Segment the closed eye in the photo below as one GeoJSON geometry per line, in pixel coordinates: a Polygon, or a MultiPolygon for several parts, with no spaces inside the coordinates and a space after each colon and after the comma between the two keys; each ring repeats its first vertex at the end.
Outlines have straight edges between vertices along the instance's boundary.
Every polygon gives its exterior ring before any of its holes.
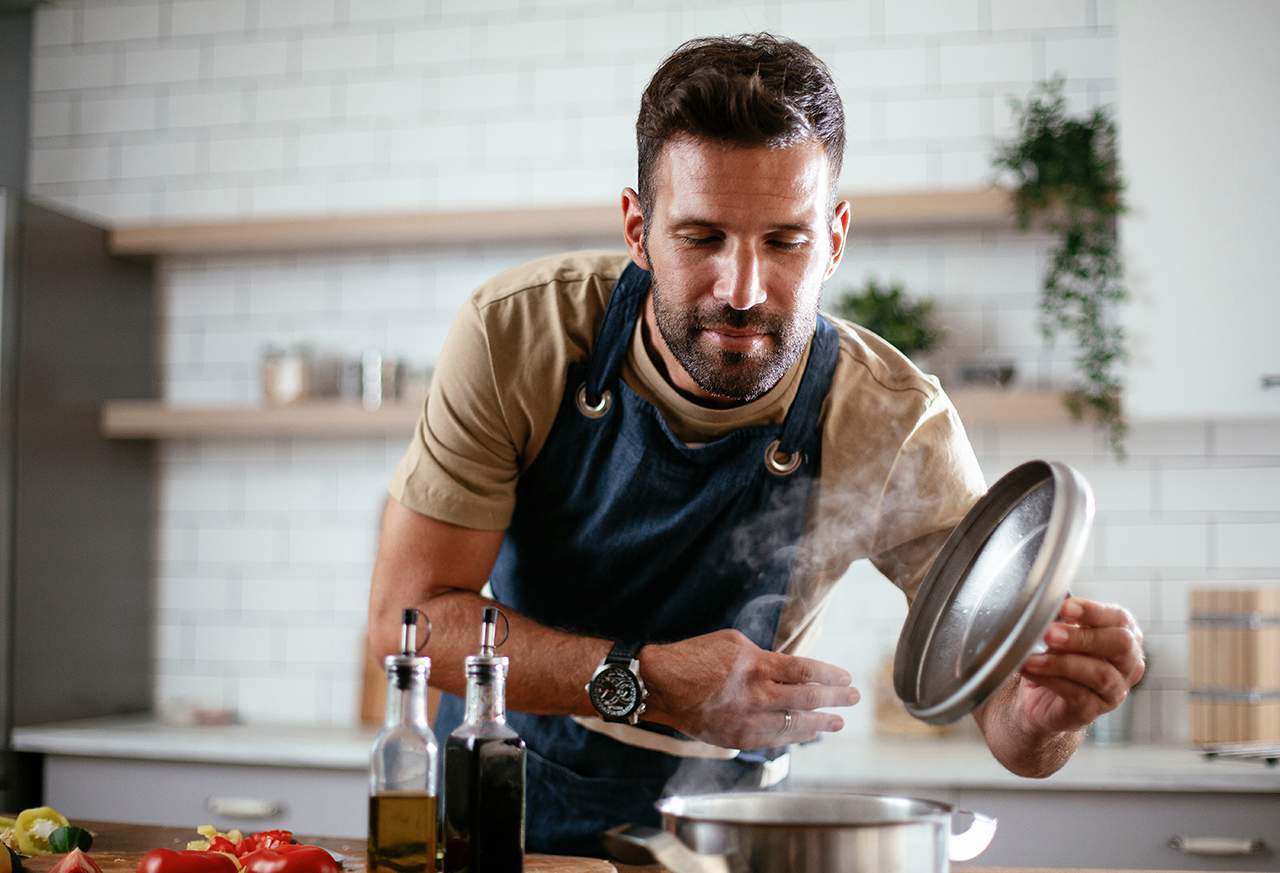
{"type": "Polygon", "coordinates": [[[773,248],[785,250],[794,250],[802,248],[808,245],[811,241],[809,237],[805,236],[798,237],[788,237],[772,238],[766,241],[766,244],[773,248]]]}

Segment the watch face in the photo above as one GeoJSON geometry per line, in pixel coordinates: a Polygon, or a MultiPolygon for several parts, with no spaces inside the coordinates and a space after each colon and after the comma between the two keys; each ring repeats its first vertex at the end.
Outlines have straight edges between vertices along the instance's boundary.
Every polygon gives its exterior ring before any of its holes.
{"type": "Polygon", "coordinates": [[[607,716],[620,717],[628,716],[636,707],[639,701],[639,688],[635,676],[626,668],[617,664],[608,666],[594,677],[590,685],[590,696],[593,704],[599,712],[607,716]]]}

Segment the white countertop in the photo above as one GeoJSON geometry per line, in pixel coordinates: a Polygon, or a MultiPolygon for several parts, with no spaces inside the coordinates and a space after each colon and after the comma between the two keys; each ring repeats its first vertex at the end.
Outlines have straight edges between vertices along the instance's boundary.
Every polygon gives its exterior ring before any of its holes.
{"type": "MultiPolygon", "coordinates": [[[[996,762],[979,739],[956,738],[863,739],[836,734],[794,750],[791,771],[796,787],[883,790],[1071,790],[1280,792],[1280,768],[1258,760],[1207,759],[1193,748],[1135,744],[1099,746],[1086,743],[1063,769],[1045,780],[1027,779],[1013,775],[996,762]]],[[[14,728],[12,743],[15,750],[58,755],[365,770],[376,727],[240,724],[204,726],[173,725],[147,716],[123,716],[14,728]]]]}
{"type": "Polygon", "coordinates": [[[14,750],[58,755],[306,767],[366,770],[376,728],[309,725],[242,724],[208,725],[178,725],[143,715],[101,718],[13,728],[12,743],[14,750]]]}
{"type": "Polygon", "coordinates": [[[1086,742],[1060,771],[1045,779],[1027,779],[1008,772],[994,759],[981,739],[959,738],[860,739],[843,737],[836,734],[793,750],[791,773],[797,787],[933,790],[1086,790],[1228,792],[1280,792],[1280,766],[1271,766],[1260,760],[1209,759],[1193,748],[1168,745],[1094,745],[1086,742]]]}

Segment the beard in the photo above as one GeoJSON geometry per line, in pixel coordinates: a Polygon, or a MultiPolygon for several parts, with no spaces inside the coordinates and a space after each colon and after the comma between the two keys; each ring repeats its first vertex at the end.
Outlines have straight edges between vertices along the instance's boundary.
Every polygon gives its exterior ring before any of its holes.
{"type": "Polygon", "coordinates": [[[726,304],[713,301],[690,310],[673,305],[663,293],[656,274],[651,274],[651,288],[656,323],[664,341],[679,363],[699,387],[714,395],[743,402],[756,399],[773,387],[799,358],[813,334],[816,323],[817,306],[803,308],[791,318],[758,307],[747,310],[738,310],[726,304]],[[705,336],[705,331],[722,328],[747,329],[763,335],[764,341],[751,351],[736,351],[720,348],[705,336]]]}

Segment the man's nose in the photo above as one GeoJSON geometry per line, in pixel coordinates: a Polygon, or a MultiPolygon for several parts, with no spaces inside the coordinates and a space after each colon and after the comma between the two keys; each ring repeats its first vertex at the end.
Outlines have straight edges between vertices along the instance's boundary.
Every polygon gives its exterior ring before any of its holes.
{"type": "Polygon", "coordinates": [[[715,297],[737,310],[747,310],[765,301],[767,296],[760,275],[760,261],[758,255],[748,246],[739,246],[726,260],[724,272],[716,286],[715,297]]]}

